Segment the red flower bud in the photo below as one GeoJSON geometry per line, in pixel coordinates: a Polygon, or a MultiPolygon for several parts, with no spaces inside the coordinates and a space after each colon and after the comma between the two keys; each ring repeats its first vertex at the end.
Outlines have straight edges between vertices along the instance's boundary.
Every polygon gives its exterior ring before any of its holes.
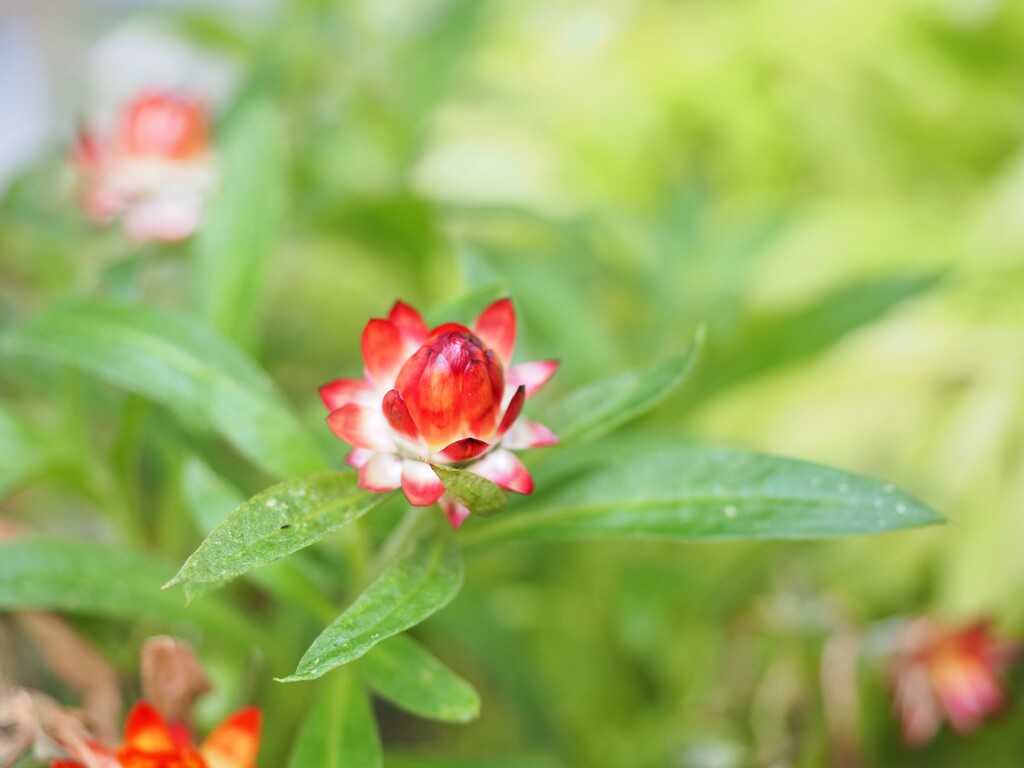
{"type": "Polygon", "coordinates": [[[445,494],[443,485],[426,463],[459,464],[510,491],[529,494],[533,483],[525,467],[510,450],[550,445],[558,439],[542,425],[519,418],[525,401],[549,379],[558,366],[554,361],[510,365],[516,334],[516,322],[511,300],[503,299],[488,307],[470,328],[449,322],[430,331],[417,311],[399,301],[386,319],[372,319],[363,332],[362,345],[366,374],[363,380],[338,379],[322,387],[320,393],[330,412],[327,423],[336,434],[355,448],[347,461],[359,469],[360,486],[373,491],[389,491],[401,486],[411,504],[423,506],[439,502],[456,528],[469,512],[445,494]]]}
{"type": "Polygon", "coordinates": [[[485,439],[492,434],[497,423],[504,386],[503,370],[493,351],[486,348],[468,329],[445,332],[418,350],[402,367],[397,378],[395,387],[402,396],[416,425],[428,445],[439,448],[466,437],[485,439]]]}

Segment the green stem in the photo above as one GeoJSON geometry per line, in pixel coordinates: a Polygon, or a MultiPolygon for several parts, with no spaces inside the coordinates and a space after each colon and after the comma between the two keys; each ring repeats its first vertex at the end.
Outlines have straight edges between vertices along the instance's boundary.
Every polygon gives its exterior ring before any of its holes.
{"type": "Polygon", "coordinates": [[[402,519],[392,532],[373,558],[366,583],[372,582],[397,557],[417,538],[426,521],[430,519],[423,509],[411,505],[402,519]]]}

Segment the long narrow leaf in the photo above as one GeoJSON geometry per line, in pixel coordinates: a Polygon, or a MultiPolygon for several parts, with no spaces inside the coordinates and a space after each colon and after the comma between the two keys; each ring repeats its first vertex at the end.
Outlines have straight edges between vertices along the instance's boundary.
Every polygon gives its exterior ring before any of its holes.
{"type": "Polygon", "coordinates": [[[222,181],[195,242],[193,275],[201,314],[211,326],[244,348],[252,349],[260,320],[259,309],[265,293],[265,284],[282,217],[282,191],[285,187],[284,132],[278,111],[264,99],[244,104],[232,118],[219,143],[222,155],[222,181]]]}
{"type": "Polygon", "coordinates": [[[378,643],[421,622],[452,600],[462,586],[463,572],[461,555],[449,531],[440,531],[435,535],[421,538],[409,553],[392,563],[359,597],[352,606],[321,633],[299,662],[296,672],[282,681],[289,682],[314,679],[365,654],[378,643]]]}
{"type": "Polygon", "coordinates": [[[889,484],[826,467],[796,460],[734,450],[693,447],[669,447],[617,456],[595,464],[578,457],[554,469],[568,479],[549,478],[556,486],[547,497],[478,526],[461,539],[466,545],[508,538],[568,538],[598,535],[682,539],[787,539],[877,533],[938,523],[943,519],[920,502],[889,484]]]}
{"type": "Polygon", "coordinates": [[[448,722],[461,723],[471,721],[479,715],[480,705],[479,696],[472,686],[445,666],[420,644],[405,634],[390,638],[375,647],[360,661],[360,668],[365,679],[376,692],[397,706],[422,717],[448,722]]]}
{"type": "Polygon", "coordinates": [[[332,677],[307,715],[292,752],[288,768],[380,768],[382,761],[381,745],[370,704],[356,676],[350,673],[343,672],[332,677]]]}
{"type": "Polygon", "coordinates": [[[626,371],[594,383],[571,394],[553,408],[550,422],[555,432],[563,443],[579,443],[592,441],[650,410],[679,386],[693,369],[704,343],[704,333],[701,329],[686,351],[643,371],[626,371]]]}
{"type": "Polygon", "coordinates": [[[355,472],[340,473],[320,473],[271,487],[241,505],[214,529],[168,584],[221,582],[281,558],[315,542],[327,534],[357,519],[389,497],[358,488],[355,472]]]}
{"type": "Polygon", "coordinates": [[[242,454],[272,475],[289,476],[320,470],[325,466],[318,450],[267,375],[249,357],[221,337],[184,315],[142,306],[90,303],[52,309],[5,336],[3,349],[10,353],[30,355],[78,367],[112,384],[165,405],[187,420],[214,428],[242,454]]]}
{"type": "Polygon", "coordinates": [[[150,555],[124,549],[78,541],[69,541],[38,537],[27,537],[0,543],[0,610],[42,609],[127,620],[158,619],[173,625],[190,624],[201,626],[242,648],[248,648],[259,632],[249,621],[222,602],[212,602],[194,610],[186,608],[178,597],[161,591],[160,586],[172,572],[172,565],[150,555]]]}

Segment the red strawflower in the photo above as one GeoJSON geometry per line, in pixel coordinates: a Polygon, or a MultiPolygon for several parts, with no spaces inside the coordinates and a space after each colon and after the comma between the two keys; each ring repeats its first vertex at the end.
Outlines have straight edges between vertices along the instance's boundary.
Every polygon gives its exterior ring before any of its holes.
{"type": "Polygon", "coordinates": [[[96,222],[106,223],[122,215],[127,235],[139,241],[180,241],[191,235],[199,225],[204,204],[216,176],[210,142],[207,110],[200,101],[185,95],[153,91],[143,93],[122,109],[115,129],[106,137],[87,132],[82,132],[72,153],[72,163],[83,178],[85,212],[96,222]]]}
{"type": "Polygon", "coordinates": [[[909,622],[899,630],[897,637],[898,649],[890,660],[889,680],[905,739],[910,744],[923,744],[932,738],[945,718],[958,733],[969,733],[1002,709],[1007,701],[1002,681],[1003,674],[1014,662],[1021,648],[1020,644],[995,637],[988,621],[979,621],[964,627],[953,628],[943,627],[927,617],[909,622]]]}
{"type": "Polygon", "coordinates": [[[221,723],[203,742],[198,748],[192,745],[186,729],[178,727],[169,727],[157,710],[146,702],[139,702],[133,707],[125,722],[125,743],[113,751],[97,745],[89,745],[86,753],[76,754],[74,760],[54,760],[50,768],[254,768],[260,740],[261,718],[259,710],[253,707],[240,710],[221,723]]]}
{"type": "Polygon", "coordinates": [[[320,388],[321,397],[330,412],[327,421],[334,434],[354,447],[347,462],[359,469],[359,486],[380,493],[401,487],[410,503],[419,507],[439,503],[454,527],[458,528],[470,511],[450,497],[427,462],[462,466],[512,492],[529,494],[534,483],[523,463],[510,451],[554,444],[558,440],[545,426],[520,417],[523,405],[557,370],[557,360],[510,365],[516,337],[515,312],[510,299],[501,299],[485,309],[470,328],[450,322],[430,330],[416,309],[397,301],[387,319],[371,319],[361,336],[365,372],[362,380],[337,379],[320,388]]]}

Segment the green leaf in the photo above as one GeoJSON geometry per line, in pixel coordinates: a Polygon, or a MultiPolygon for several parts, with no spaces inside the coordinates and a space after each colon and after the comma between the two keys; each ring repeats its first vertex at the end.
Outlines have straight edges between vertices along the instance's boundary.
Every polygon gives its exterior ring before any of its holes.
{"type": "Polygon", "coordinates": [[[487,517],[501,511],[507,506],[507,493],[492,482],[469,471],[440,465],[429,464],[442,483],[447,492],[457,501],[465,506],[474,514],[487,517]]]}
{"type": "Polygon", "coordinates": [[[39,537],[26,537],[0,543],[0,609],[44,609],[134,621],[146,618],[158,618],[168,622],[200,625],[240,647],[248,648],[261,633],[249,621],[222,602],[212,602],[196,610],[186,608],[177,597],[161,591],[160,587],[173,570],[173,566],[150,554],[78,541],[68,541],[39,537]]]}
{"type": "Polygon", "coordinates": [[[560,768],[560,764],[551,758],[540,756],[509,756],[481,758],[450,756],[399,754],[387,754],[384,761],[384,768],[560,768]]]}
{"type": "Polygon", "coordinates": [[[651,409],[666,397],[684,381],[695,365],[704,343],[705,332],[700,328],[694,340],[684,353],[668,359],[644,371],[626,371],[597,382],[573,393],[556,405],[548,422],[563,443],[580,443],[593,441],[651,409]]]}
{"type": "Polygon", "coordinates": [[[398,635],[378,644],[360,662],[360,668],[366,681],[377,693],[397,706],[422,717],[447,722],[465,723],[479,717],[480,697],[471,685],[446,667],[417,642],[406,635],[398,635]]]}
{"type": "Polygon", "coordinates": [[[917,500],[888,484],[808,462],[734,450],[677,446],[617,456],[602,463],[590,461],[586,454],[579,454],[562,463],[546,466],[547,476],[537,478],[537,487],[552,490],[535,504],[526,504],[462,536],[465,545],[510,538],[558,538],[603,535],[673,539],[785,539],[877,533],[938,523],[943,519],[917,500]]]}
{"type": "Polygon", "coordinates": [[[346,671],[332,676],[306,717],[292,751],[289,768],[378,768],[382,765],[381,745],[369,701],[356,676],[346,671]]]}
{"type": "Polygon", "coordinates": [[[939,276],[933,274],[870,281],[840,288],[809,305],[750,316],[744,320],[740,331],[731,338],[724,338],[715,333],[707,347],[705,359],[699,375],[695,377],[692,396],[687,404],[691,407],[731,386],[778,368],[818,355],[852,331],[877,320],[901,302],[919,295],[936,285],[939,276]]]}
{"type": "Polygon", "coordinates": [[[321,633],[299,662],[296,672],[282,681],[289,682],[314,679],[365,654],[378,643],[421,622],[452,600],[461,587],[463,577],[462,558],[450,531],[438,529],[438,533],[419,539],[410,552],[391,563],[345,612],[321,633]]]}
{"type": "Polygon", "coordinates": [[[357,519],[389,497],[358,488],[355,472],[339,473],[320,473],[275,485],[245,502],[220,523],[184,564],[167,586],[183,583],[221,582],[277,560],[315,542],[327,534],[357,519]]]}
{"type": "Polygon", "coordinates": [[[270,262],[277,241],[282,219],[282,192],[285,188],[284,133],[279,111],[264,98],[244,103],[228,122],[218,144],[221,154],[222,178],[194,244],[194,284],[201,315],[209,325],[247,350],[253,348],[260,321],[259,310],[263,302],[270,262]]]}
{"type": "Polygon", "coordinates": [[[54,308],[4,336],[4,349],[9,353],[29,355],[82,368],[112,384],[165,405],[185,419],[214,428],[243,455],[272,475],[291,476],[324,468],[322,456],[267,375],[240,350],[187,316],[149,307],[92,303],[54,308]]]}
{"type": "Polygon", "coordinates": [[[10,414],[6,409],[0,408],[0,483],[0,499],[31,478],[44,472],[59,459],[54,450],[37,439],[10,414]]]}
{"type": "MultiPolygon", "coordinates": [[[[183,494],[197,526],[206,535],[246,501],[242,495],[198,458],[192,458],[186,463],[183,475],[183,494]]],[[[283,601],[302,607],[325,622],[331,620],[336,612],[332,603],[324,596],[323,591],[301,568],[302,563],[296,559],[285,559],[246,574],[252,581],[283,601]]],[[[222,582],[188,582],[184,584],[187,604],[227,583],[222,582]]]]}
{"type": "Polygon", "coordinates": [[[224,521],[231,512],[245,502],[244,496],[236,489],[211,470],[202,460],[194,457],[185,462],[182,483],[183,494],[196,527],[203,535],[207,535],[218,525],[224,521]]]}

